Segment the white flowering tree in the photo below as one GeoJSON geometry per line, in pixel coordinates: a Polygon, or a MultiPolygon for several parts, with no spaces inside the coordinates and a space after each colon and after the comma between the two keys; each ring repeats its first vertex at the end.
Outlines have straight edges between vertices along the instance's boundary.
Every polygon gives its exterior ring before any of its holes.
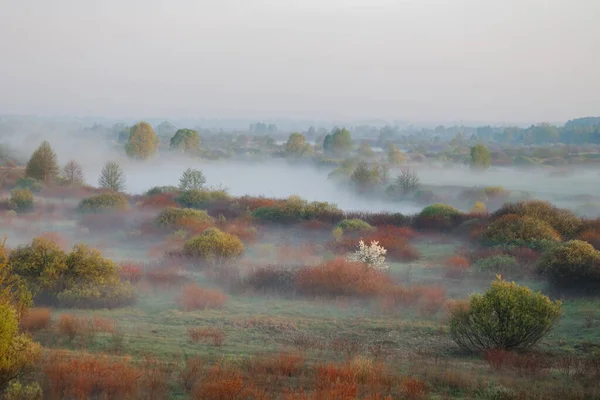
{"type": "Polygon", "coordinates": [[[366,245],[361,239],[358,250],[350,254],[347,259],[353,262],[360,262],[365,264],[374,269],[385,271],[390,268],[385,263],[385,257],[387,250],[381,246],[379,246],[379,241],[372,241],[370,245],[366,245]]]}

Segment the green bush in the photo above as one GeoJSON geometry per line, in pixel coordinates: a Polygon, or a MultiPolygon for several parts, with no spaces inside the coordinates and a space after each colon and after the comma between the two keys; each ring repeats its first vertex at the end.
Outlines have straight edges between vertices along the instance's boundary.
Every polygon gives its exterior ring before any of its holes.
{"type": "Polygon", "coordinates": [[[28,177],[23,177],[25,178],[20,178],[16,183],[14,188],[17,189],[28,189],[33,192],[37,192],[41,191],[44,187],[43,183],[34,178],[28,177]]]}
{"type": "Polygon", "coordinates": [[[553,284],[559,287],[580,287],[582,288],[597,285],[600,281],[600,252],[594,249],[592,245],[586,242],[578,240],[573,240],[559,245],[544,253],[538,263],[538,272],[548,277],[553,284]]]}
{"type": "Polygon", "coordinates": [[[160,194],[169,193],[175,193],[179,191],[179,189],[175,186],[157,186],[152,188],[145,193],[145,196],[152,196],[160,194]]]}
{"type": "Polygon", "coordinates": [[[221,264],[242,254],[244,250],[244,246],[240,239],[234,235],[222,232],[216,228],[210,228],[205,230],[202,234],[194,237],[187,241],[184,245],[183,252],[185,256],[194,259],[198,259],[215,264],[221,264]]]}
{"type": "Polygon", "coordinates": [[[434,217],[451,217],[461,215],[461,212],[457,209],[449,205],[439,203],[428,206],[423,209],[419,215],[421,217],[427,218],[434,217]]]}
{"type": "Polygon", "coordinates": [[[29,383],[24,386],[19,380],[12,380],[4,392],[2,399],[5,400],[43,400],[43,393],[40,385],[36,382],[29,383]]]}
{"type": "Polygon", "coordinates": [[[31,211],[29,210],[33,209],[34,201],[33,195],[29,189],[16,189],[11,192],[11,196],[10,201],[15,207],[17,212],[31,211]]]}
{"type": "Polygon", "coordinates": [[[310,220],[314,219],[321,221],[327,220],[333,218],[339,218],[344,213],[334,204],[326,202],[310,202],[304,207],[303,212],[303,219],[310,220]]]}
{"type": "Polygon", "coordinates": [[[104,193],[85,199],[81,200],[77,208],[80,213],[97,213],[112,210],[124,210],[129,208],[129,203],[127,199],[123,194],[115,192],[107,192],[109,193],[104,193]]]}
{"type": "Polygon", "coordinates": [[[450,310],[450,319],[449,324],[451,337],[459,346],[471,350],[506,349],[523,349],[533,346],[551,330],[561,315],[561,301],[554,302],[539,292],[534,293],[527,287],[504,281],[499,278],[492,283],[490,290],[485,293],[471,296],[468,307],[456,306],[450,310]]]}
{"type": "Polygon", "coordinates": [[[575,237],[580,230],[583,224],[582,219],[569,210],[561,209],[554,207],[550,202],[535,200],[506,204],[492,215],[492,219],[496,219],[505,215],[513,214],[532,218],[546,222],[562,236],[568,239],[575,237]]]}
{"type": "Polygon", "coordinates": [[[84,283],[80,285],[76,285],[59,293],[57,297],[61,307],[86,308],[114,308],[126,306],[135,303],[136,297],[134,289],[129,282],[124,282],[115,281],[97,285],[84,283]]]}
{"type": "Polygon", "coordinates": [[[525,246],[535,248],[539,247],[544,241],[559,242],[561,239],[560,235],[545,221],[526,216],[521,216],[514,214],[508,214],[500,217],[487,226],[481,235],[482,242],[487,245],[520,246],[525,246]]]}
{"type": "Polygon", "coordinates": [[[176,198],[175,201],[183,207],[189,208],[202,209],[207,208],[212,203],[220,201],[226,201],[231,199],[226,190],[218,190],[196,189],[194,190],[189,190],[181,192],[176,198]]]}
{"type": "Polygon", "coordinates": [[[360,219],[348,219],[338,222],[337,227],[341,228],[345,232],[353,232],[368,231],[374,229],[371,225],[364,221],[360,219]]]}
{"type": "Polygon", "coordinates": [[[214,221],[205,211],[188,208],[183,208],[168,207],[159,213],[155,221],[158,226],[165,228],[175,229],[179,227],[182,222],[211,223],[214,221]]]}
{"type": "Polygon", "coordinates": [[[479,272],[498,274],[499,273],[512,273],[520,271],[520,266],[515,257],[508,255],[500,254],[477,260],[477,261],[473,266],[473,270],[479,272]]]}

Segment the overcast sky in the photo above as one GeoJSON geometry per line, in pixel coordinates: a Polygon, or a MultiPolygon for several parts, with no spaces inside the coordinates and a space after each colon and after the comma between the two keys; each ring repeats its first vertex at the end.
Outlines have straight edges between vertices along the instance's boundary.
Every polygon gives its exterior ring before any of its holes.
{"type": "Polygon", "coordinates": [[[0,0],[0,113],[125,117],[369,118],[374,117],[420,121],[443,120],[512,121],[561,121],[580,116],[600,115],[600,0],[101,0],[0,0]]]}

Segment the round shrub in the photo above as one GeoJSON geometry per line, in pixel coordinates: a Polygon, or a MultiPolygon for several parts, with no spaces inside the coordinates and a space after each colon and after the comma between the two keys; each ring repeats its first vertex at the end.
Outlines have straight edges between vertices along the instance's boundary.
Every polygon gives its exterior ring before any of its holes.
{"type": "Polygon", "coordinates": [[[124,210],[129,208],[129,204],[127,199],[122,193],[108,192],[109,193],[104,193],[85,199],[81,200],[78,206],[78,211],[82,213],[97,213],[112,210],[124,210]]]}
{"type": "Polygon", "coordinates": [[[581,228],[583,224],[583,220],[569,210],[556,208],[549,202],[537,200],[532,200],[506,204],[492,215],[492,220],[506,215],[513,214],[532,218],[546,222],[561,235],[567,238],[573,238],[581,228]]]}
{"type": "Polygon", "coordinates": [[[519,271],[520,266],[515,257],[508,255],[502,254],[498,254],[486,258],[480,259],[473,265],[473,270],[478,272],[498,274],[499,273],[513,273],[519,271]]]}
{"type": "Polygon", "coordinates": [[[184,223],[205,223],[209,224],[213,222],[213,219],[204,211],[187,208],[183,208],[168,207],[159,213],[155,220],[156,224],[161,227],[175,229],[179,227],[184,223]]]}
{"type": "Polygon", "coordinates": [[[181,192],[176,198],[175,201],[183,207],[200,209],[207,208],[212,203],[229,200],[230,197],[225,190],[217,190],[195,189],[181,192]]]}
{"type": "Polygon", "coordinates": [[[548,277],[553,284],[560,287],[583,287],[600,284],[600,252],[595,250],[593,246],[586,242],[577,240],[573,240],[559,245],[544,253],[538,263],[538,271],[548,277]]]}
{"type": "Polygon", "coordinates": [[[38,180],[34,178],[29,177],[25,177],[18,180],[15,185],[15,189],[28,189],[32,191],[33,192],[37,192],[41,191],[44,187],[43,183],[38,180]]]}
{"type": "Polygon", "coordinates": [[[205,261],[219,264],[236,257],[242,254],[244,250],[244,245],[238,237],[221,231],[216,228],[210,228],[205,230],[202,234],[194,237],[187,241],[184,245],[183,252],[185,256],[196,259],[200,259],[205,261]]]}
{"type": "Polygon", "coordinates": [[[462,214],[459,210],[449,205],[443,204],[437,203],[439,204],[434,204],[426,207],[420,212],[419,216],[424,218],[435,217],[451,217],[456,216],[462,214]]]}
{"type": "Polygon", "coordinates": [[[179,191],[179,189],[175,186],[157,186],[148,190],[145,194],[145,196],[151,196],[168,193],[175,193],[179,191]]]}
{"type": "Polygon", "coordinates": [[[345,232],[355,232],[368,231],[374,229],[371,225],[364,221],[360,219],[347,219],[340,222],[336,226],[340,228],[345,232]]]}
{"type": "Polygon", "coordinates": [[[15,207],[18,212],[28,211],[33,209],[34,199],[32,193],[29,189],[16,189],[11,192],[11,196],[10,201],[15,207]]]}
{"type": "Polygon", "coordinates": [[[491,223],[487,227],[481,234],[481,240],[488,245],[515,245],[531,247],[538,247],[545,242],[557,242],[561,240],[560,235],[547,223],[541,220],[530,217],[513,214],[508,214],[502,216],[491,223]]]}
{"type": "Polygon", "coordinates": [[[561,315],[561,301],[554,302],[539,292],[533,293],[529,288],[505,281],[499,278],[492,283],[490,290],[485,293],[471,296],[468,307],[455,307],[450,310],[450,334],[453,340],[460,346],[469,350],[510,349],[523,349],[533,346],[551,330],[561,315]]]}

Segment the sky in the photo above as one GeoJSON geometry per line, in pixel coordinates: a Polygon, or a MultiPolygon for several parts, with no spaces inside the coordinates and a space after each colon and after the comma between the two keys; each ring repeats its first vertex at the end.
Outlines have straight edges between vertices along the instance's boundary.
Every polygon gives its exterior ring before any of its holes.
{"type": "Polygon", "coordinates": [[[600,115],[600,0],[100,0],[0,0],[0,114],[74,115],[132,118],[324,118],[341,119],[380,118],[418,121],[557,122],[583,116],[600,115]]]}

